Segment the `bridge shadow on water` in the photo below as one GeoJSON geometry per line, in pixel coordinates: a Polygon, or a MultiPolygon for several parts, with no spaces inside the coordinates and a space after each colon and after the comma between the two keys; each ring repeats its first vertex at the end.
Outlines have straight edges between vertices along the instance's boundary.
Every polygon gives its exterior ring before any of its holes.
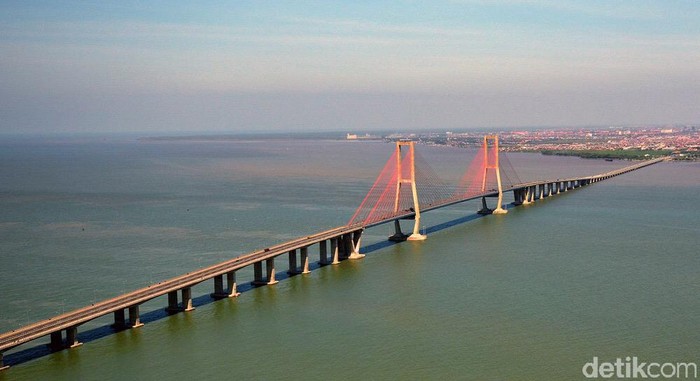
{"type": "MultiPolygon", "coordinates": [[[[56,353],[61,353],[63,350],[55,351],[48,346],[48,336],[45,344],[39,344],[4,355],[4,364],[13,366],[56,353]]],[[[102,326],[78,332],[78,342],[87,343],[122,332],[127,332],[133,328],[116,329],[109,324],[102,326]]],[[[487,216],[474,213],[425,228],[422,234],[431,234],[462,224],[482,218],[487,216]]],[[[158,309],[146,312],[140,315],[140,321],[145,325],[176,315],[181,312],[173,313],[166,312],[165,308],[158,309]]],[[[365,254],[375,252],[400,243],[386,240],[363,247],[361,251],[365,254]]],[[[208,305],[219,300],[212,297],[208,294],[193,297],[192,302],[194,308],[208,305]]],[[[237,290],[241,295],[259,287],[265,287],[265,285],[254,285],[250,282],[238,284],[237,290]]],[[[289,274],[285,271],[278,271],[275,277],[277,281],[283,281],[297,274],[289,274]]],[[[309,270],[313,271],[326,266],[317,262],[309,263],[309,270]]],[[[506,205],[507,209],[512,209],[513,205],[506,205]]],[[[102,319],[106,319],[112,315],[105,315],[102,319]]],[[[135,329],[144,329],[143,326],[135,329]]]]}

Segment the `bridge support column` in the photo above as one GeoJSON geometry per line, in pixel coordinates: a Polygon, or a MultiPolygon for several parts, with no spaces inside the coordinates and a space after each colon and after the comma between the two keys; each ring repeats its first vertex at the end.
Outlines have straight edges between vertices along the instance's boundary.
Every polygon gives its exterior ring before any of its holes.
{"type": "Polygon", "coordinates": [[[527,187],[525,188],[524,189],[524,198],[522,204],[523,205],[529,205],[533,202],[530,201],[532,190],[531,192],[531,187],[527,187]]]}
{"type": "Polygon", "coordinates": [[[340,263],[339,258],[339,245],[340,237],[333,237],[335,238],[331,238],[331,250],[332,260],[331,265],[336,265],[340,263]]]}
{"type": "Polygon", "coordinates": [[[347,237],[344,233],[344,235],[341,235],[338,239],[337,245],[339,261],[347,258],[347,250],[348,246],[347,241],[347,237]]]}
{"type": "Polygon", "coordinates": [[[488,215],[493,213],[493,210],[488,208],[485,196],[481,198],[482,204],[482,208],[476,212],[479,214],[482,215],[488,215]]]}
{"type": "Polygon", "coordinates": [[[0,351],[0,371],[4,370],[8,368],[9,368],[9,366],[4,364],[3,355],[2,351],[1,353],[0,351]]]}
{"type": "Polygon", "coordinates": [[[112,325],[113,328],[118,330],[122,329],[126,327],[125,312],[123,308],[113,312],[114,318],[114,322],[112,325]]]}
{"type": "Polygon", "coordinates": [[[253,284],[263,284],[265,283],[263,279],[262,268],[262,261],[253,264],[254,268],[254,277],[253,284]]]}
{"type": "Polygon", "coordinates": [[[172,291],[168,293],[168,305],[166,309],[167,313],[175,313],[181,311],[181,309],[178,304],[178,300],[177,291],[172,291]]]}
{"type": "Polygon", "coordinates": [[[408,235],[404,234],[401,229],[400,221],[397,219],[398,220],[394,220],[394,229],[395,231],[394,235],[391,236],[387,239],[394,242],[400,242],[405,241],[408,237],[408,235]]]}
{"type": "Polygon", "coordinates": [[[223,280],[223,275],[221,275],[214,277],[214,286],[215,288],[214,293],[210,294],[214,299],[220,299],[238,296],[235,271],[231,271],[227,273],[226,272],[227,289],[224,289],[223,280]]]}
{"type": "Polygon", "coordinates": [[[275,269],[274,258],[270,258],[266,260],[267,280],[267,285],[272,285],[278,283],[278,282],[275,278],[275,269]]]}
{"type": "Polygon", "coordinates": [[[297,266],[296,250],[290,250],[288,253],[288,258],[289,268],[287,272],[288,274],[292,275],[299,274],[299,272],[297,266]]]}
{"type": "Polygon", "coordinates": [[[514,189],[513,192],[514,201],[513,201],[512,205],[517,206],[522,205],[523,203],[523,198],[524,200],[523,193],[524,193],[522,188],[518,188],[520,189],[514,189]]]}
{"type": "Polygon", "coordinates": [[[214,280],[214,292],[210,294],[211,297],[215,299],[219,299],[229,297],[227,296],[229,295],[224,292],[223,281],[223,275],[218,275],[213,278],[214,280]]]}
{"type": "Polygon", "coordinates": [[[140,320],[139,304],[135,305],[128,308],[129,312],[129,325],[133,328],[137,328],[143,326],[143,324],[140,320]]]}
{"type": "Polygon", "coordinates": [[[327,254],[327,240],[324,240],[319,242],[319,264],[322,266],[327,265],[329,264],[327,254]]]}
{"type": "Polygon", "coordinates": [[[344,242],[343,246],[344,252],[343,259],[349,259],[352,254],[353,249],[354,249],[352,233],[347,233],[342,237],[344,237],[343,242],[344,242]]]}
{"type": "Polygon", "coordinates": [[[262,262],[258,262],[254,263],[254,278],[253,285],[270,285],[278,283],[275,278],[274,258],[269,258],[265,260],[266,268],[266,272],[267,278],[263,278],[262,271],[262,262]]]}
{"type": "Polygon", "coordinates": [[[228,290],[228,297],[236,297],[240,295],[240,294],[237,290],[236,273],[235,271],[231,271],[226,274],[228,290]]]}
{"type": "Polygon", "coordinates": [[[545,184],[539,184],[538,187],[538,192],[539,198],[540,200],[545,198],[546,197],[545,192],[545,184]]]}
{"type": "Polygon", "coordinates": [[[302,274],[306,274],[310,273],[309,265],[308,248],[309,247],[302,247],[300,250],[300,257],[302,268],[301,272],[302,274]]]}
{"type": "Polygon", "coordinates": [[[181,290],[182,300],[182,306],[184,311],[191,311],[195,309],[192,304],[191,288],[190,287],[186,287],[181,290]]]}
{"type": "Polygon", "coordinates": [[[79,346],[83,344],[77,340],[77,326],[73,326],[66,329],[66,347],[70,348],[74,348],[79,346]]]}
{"type": "Polygon", "coordinates": [[[363,230],[359,230],[354,232],[353,231],[351,238],[349,242],[351,246],[350,254],[348,258],[352,260],[360,259],[366,256],[359,253],[361,243],[361,239],[363,230]]]}
{"type": "Polygon", "coordinates": [[[63,346],[62,332],[60,331],[55,331],[57,332],[52,332],[50,335],[50,342],[49,346],[52,351],[60,350],[63,349],[64,345],[63,346]]]}

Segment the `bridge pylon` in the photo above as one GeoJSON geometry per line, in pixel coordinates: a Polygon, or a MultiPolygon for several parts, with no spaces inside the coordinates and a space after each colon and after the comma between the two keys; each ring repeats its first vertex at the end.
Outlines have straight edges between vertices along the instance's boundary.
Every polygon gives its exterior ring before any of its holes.
{"type": "Polygon", "coordinates": [[[415,161],[415,149],[413,141],[396,141],[396,186],[394,204],[394,214],[398,214],[403,185],[410,185],[410,189],[412,193],[413,207],[413,211],[415,212],[414,223],[412,234],[407,236],[401,232],[399,220],[394,220],[395,230],[395,234],[388,239],[395,241],[410,240],[425,240],[428,236],[420,234],[420,208],[416,184],[415,161]],[[408,174],[404,173],[405,168],[402,168],[402,161],[408,158],[408,174]],[[402,147],[407,147],[407,152],[402,157],[402,147]]]}
{"type": "Polygon", "coordinates": [[[506,214],[508,211],[502,208],[503,195],[503,191],[500,171],[499,158],[499,144],[497,135],[485,135],[483,141],[484,165],[482,178],[481,191],[486,193],[487,177],[489,170],[495,173],[497,182],[498,198],[496,209],[488,209],[486,202],[485,197],[482,197],[482,209],[477,213],[482,214],[506,214]],[[491,146],[489,150],[489,142],[491,142],[491,146]]]}

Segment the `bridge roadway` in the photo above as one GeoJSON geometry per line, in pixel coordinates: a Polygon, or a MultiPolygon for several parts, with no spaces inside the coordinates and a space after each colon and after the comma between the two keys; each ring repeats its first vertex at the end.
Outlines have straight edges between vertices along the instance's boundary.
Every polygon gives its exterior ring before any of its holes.
{"type": "Polygon", "coordinates": [[[213,278],[287,253],[293,250],[304,248],[316,243],[342,236],[362,229],[362,225],[351,225],[338,227],[311,235],[302,237],[244,255],[170,279],[109,299],[8,332],[0,335],[0,351],[6,350],[57,331],[74,327],[99,317],[140,304],[163,295],[190,287],[213,278]]]}
{"type": "MultiPolygon", "coordinates": [[[[360,235],[364,229],[400,219],[409,219],[416,214],[411,211],[405,211],[365,225],[359,223],[353,225],[341,226],[310,235],[301,237],[176,277],[109,299],[10,331],[0,335],[0,369],[3,369],[2,352],[47,335],[51,335],[51,345],[55,350],[80,345],[76,337],[78,325],[114,312],[116,325],[119,329],[129,327],[123,320],[125,310],[129,311],[131,327],[141,326],[138,316],[138,305],[167,294],[169,309],[174,312],[178,310],[187,310],[187,302],[191,303],[190,287],[211,279],[215,278],[215,293],[221,293],[221,279],[217,288],[216,278],[228,274],[235,274],[236,270],[252,265],[256,266],[255,284],[274,283],[274,261],[270,264],[270,260],[288,253],[290,257],[290,267],[296,263],[296,250],[302,249],[305,254],[306,248],[314,244],[321,244],[321,263],[326,265],[326,241],[330,240],[334,263],[337,263],[339,252],[346,257],[358,256],[360,235]],[[267,261],[268,279],[262,279],[260,274],[263,261],[267,261]],[[177,291],[183,291],[183,307],[177,307],[177,291]],[[64,343],[60,333],[66,329],[66,342],[64,343]]],[[[516,205],[603,180],[663,161],[664,157],[642,162],[616,170],[593,176],[531,182],[518,184],[503,190],[514,192],[516,205]],[[541,192],[538,197],[526,191],[539,187],[551,187],[549,193],[541,192]]],[[[480,198],[498,197],[498,190],[490,190],[484,193],[451,199],[421,208],[423,212],[480,198]]],[[[229,296],[235,296],[235,277],[229,277],[229,296]]],[[[296,268],[289,270],[296,273],[296,268]]]]}

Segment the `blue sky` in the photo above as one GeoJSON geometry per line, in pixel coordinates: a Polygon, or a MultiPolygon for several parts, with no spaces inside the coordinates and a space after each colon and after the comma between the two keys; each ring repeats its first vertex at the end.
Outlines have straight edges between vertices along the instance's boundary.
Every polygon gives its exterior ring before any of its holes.
{"type": "Polygon", "coordinates": [[[230,132],[249,131],[392,130],[481,128],[485,127],[700,123],[700,1],[589,1],[551,0],[358,1],[210,1],[203,4],[175,1],[4,1],[0,4],[0,132],[203,131],[230,132]]]}

